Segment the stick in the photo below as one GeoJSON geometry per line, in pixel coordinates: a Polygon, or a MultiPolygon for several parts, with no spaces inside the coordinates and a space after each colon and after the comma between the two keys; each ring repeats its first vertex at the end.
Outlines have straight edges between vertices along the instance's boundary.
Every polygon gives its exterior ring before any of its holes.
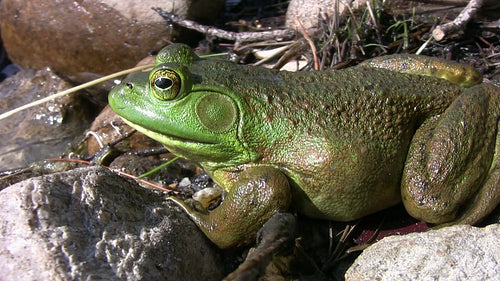
{"type": "Polygon", "coordinates": [[[219,38],[228,40],[235,41],[237,45],[243,42],[258,41],[269,40],[271,39],[286,40],[294,38],[296,36],[296,32],[292,30],[288,29],[254,32],[233,32],[227,31],[209,26],[202,25],[192,21],[184,19],[174,14],[166,12],[159,8],[151,8],[155,11],[167,21],[189,29],[194,30],[207,35],[211,35],[219,38]]]}
{"type": "Polygon", "coordinates": [[[482,6],[484,1],[482,0],[471,0],[467,5],[461,12],[453,21],[446,24],[440,25],[435,28],[432,33],[433,37],[438,41],[442,40],[444,37],[461,29],[475,16],[477,12],[482,6]]]}

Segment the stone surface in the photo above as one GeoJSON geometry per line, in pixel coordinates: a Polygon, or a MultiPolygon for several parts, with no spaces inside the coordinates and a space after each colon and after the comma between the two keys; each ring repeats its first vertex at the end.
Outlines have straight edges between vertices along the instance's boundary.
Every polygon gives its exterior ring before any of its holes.
{"type": "MultiPolygon", "coordinates": [[[[33,162],[48,158],[57,158],[64,152],[75,139],[80,138],[91,123],[96,113],[96,107],[89,102],[87,95],[81,92],[68,95],[20,112],[0,121],[0,144],[0,171],[8,169],[23,167],[33,162]]],[[[71,84],[60,78],[52,71],[45,69],[36,71],[27,69],[19,72],[3,81],[0,85],[0,114],[7,111],[66,89],[70,88],[71,84]]]]}
{"type": "Polygon", "coordinates": [[[347,281],[378,280],[465,280],[471,281],[500,280],[500,224],[494,224],[483,228],[462,225],[443,228],[421,233],[416,233],[400,236],[391,236],[385,238],[366,249],[356,260],[354,264],[350,267],[345,276],[347,281]]]}
{"type": "MultiPolygon", "coordinates": [[[[91,155],[101,149],[101,144],[105,145],[118,139],[123,137],[125,134],[129,134],[134,131],[130,126],[126,125],[122,119],[117,114],[113,112],[109,106],[106,106],[100,113],[92,123],[89,130],[96,134],[88,137],[86,146],[88,155],[91,155]],[[97,139],[98,136],[99,142],[97,139]]],[[[129,138],[116,144],[115,148],[125,151],[136,149],[142,149],[150,147],[159,147],[162,145],[139,133],[133,133],[129,138]]]]}
{"type": "Polygon", "coordinates": [[[122,178],[101,167],[89,167],[27,180],[11,186],[0,192],[0,270],[2,274],[1,280],[219,280],[223,277],[221,261],[218,250],[214,248],[183,212],[158,193],[140,187],[133,182],[122,178]]]}
{"type": "MultiPolygon", "coordinates": [[[[345,3],[350,1],[326,0],[291,0],[286,15],[286,27],[292,29],[302,28],[297,23],[297,18],[305,28],[318,27],[320,20],[326,16],[331,19],[335,16],[342,17],[347,11],[345,3]],[[337,10],[335,3],[338,2],[338,8],[337,10]]],[[[367,0],[354,0],[350,4],[353,9],[366,5],[367,0]]]]}
{"type": "Polygon", "coordinates": [[[181,16],[205,22],[216,18],[224,4],[224,0],[169,0],[163,1],[149,0],[145,1],[135,0],[101,0],[79,1],[39,0],[26,1],[20,0],[1,0],[0,5],[0,25],[5,48],[12,61],[24,67],[41,68],[48,66],[61,73],[68,74],[87,72],[106,74],[134,66],[138,61],[149,53],[160,49],[169,41],[179,34],[170,26],[155,12],[150,8],[158,7],[181,16]]]}

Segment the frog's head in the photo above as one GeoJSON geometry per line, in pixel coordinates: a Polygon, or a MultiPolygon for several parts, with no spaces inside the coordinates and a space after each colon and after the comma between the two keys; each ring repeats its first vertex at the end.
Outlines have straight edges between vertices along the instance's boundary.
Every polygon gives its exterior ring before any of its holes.
{"type": "Polygon", "coordinates": [[[164,144],[169,150],[178,155],[202,163],[215,163],[231,165],[248,162],[249,154],[238,138],[238,133],[241,115],[241,102],[232,94],[228,94],[227,89],[201,83],[203,78],[198,69],[197,74],[190,72],[190,68],[200,60],[187,45],[174,44],[163,49],[156,58],[156,65],[153,70],[148,73],[140,73],[131,75],[125,79],[110,92],[109,103],[112,109],[134,128],[148,136],[164,144]]]}

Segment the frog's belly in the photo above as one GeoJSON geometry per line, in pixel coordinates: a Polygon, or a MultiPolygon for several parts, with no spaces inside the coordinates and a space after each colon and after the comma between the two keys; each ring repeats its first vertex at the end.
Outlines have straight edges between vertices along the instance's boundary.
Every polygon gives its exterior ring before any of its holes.
{"type": "Polygon", "coordinates": [[[385,192],[376,194],[373,192],[357,192],[354,190],[345,194],[310,194],[300,189],[293,192],[294,201],[294,205],[298,212],[310,217],[324,219],[339,221],[351,221],[394,205],[400,202],[401,198],[399,188],[386,189],[385,192]]]}
{"type": "Polygon", "coordinates": [[[312,217],[343,221],[348,221],[356,219],[394,205],[401,201],[400,183],[411,134],[396,135],[385,140],[374,140],[369,136],[351,133],[354,134],[342,140],[339,136],[333,136],[330,140],[326,139],[299,143],[304,147],[295,154],[293,150],[286,152],[293,157],[293,161],[287,163],[282,170],[291,180],[293,201],[298,211],[312,217]]]}
{"type": "Polygon", "coordinates": [[[312,176],[296,178],[292,183],[292,194],[295,208],[301,213],[311,217],[341,221],[350,221],[378,211],[394,205],[401,201],[400,181],[402,165],[389,165],[387,169],[379,166],[368,164],[374,173],[366,174],[365,169],[361,167],[362,170],[350,169],[348,173],[346,169],[336,172],[325,173],[319,172],[312,176]]]}

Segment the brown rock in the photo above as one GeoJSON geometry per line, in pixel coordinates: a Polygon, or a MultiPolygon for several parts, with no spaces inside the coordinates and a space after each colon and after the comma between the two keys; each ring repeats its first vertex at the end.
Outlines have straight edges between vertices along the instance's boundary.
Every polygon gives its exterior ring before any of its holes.
{"type": "Polygon", "coordinates": [[[101,145],[106,145],[121,138],[126,134],[131,134],[130,137],[125,140],[120,142],[115,145],[116,148],[125,151],[155,147],[161,147],[161,144],[138,132],[132,133],[134,130],[123,121],[117,114],[113,112],[109,106],[106,106],[93,122],[89,130],[92,133],[87,136],[87,154],[91,155],[97,152],[101,147],[101,145]]]}
{"type": "Polygon", "coordinates": [[[160,49],[174,37],[173,30],[151,7],[159,7],[167,11],[172,11],[181,16],[190,18],[203,12],[203,20],[215,18],[224,4],[224,0],[179,0],[159,1],[149,0],[145,1],[133,0],[124,1],[112,0],[77,1],[35,0],[31,1],[11,0],[2,0],[0,4],[0,26],[5,47],[10,58],[22,67],[41,68],[48,66],[61,73],[68,74],[87,72],[106,74],[130,67],[149,53],[160,49]]]}
{"type": "MultiPolygon", "coordinates": [[[[127,134],[130,134],[128,138],[115,144],[115,148],[124,151],[128,151],[136,149],[143,149],[153,147],[161,147],[161,144],[153,140],[138,132],[133,133],[135,130],[129,126],[108,106],[106,106],[99,114],[93,122],[89,130],[90,134],[88,134],[86,144],[87,154],[91,155],[95,153],[110,142],[114,142],[127,134]]],[[[140,66],[150,64],[154,64],[155,60],[155,56],[149,56],[143,59],[135,66],[140,66]]]]}

